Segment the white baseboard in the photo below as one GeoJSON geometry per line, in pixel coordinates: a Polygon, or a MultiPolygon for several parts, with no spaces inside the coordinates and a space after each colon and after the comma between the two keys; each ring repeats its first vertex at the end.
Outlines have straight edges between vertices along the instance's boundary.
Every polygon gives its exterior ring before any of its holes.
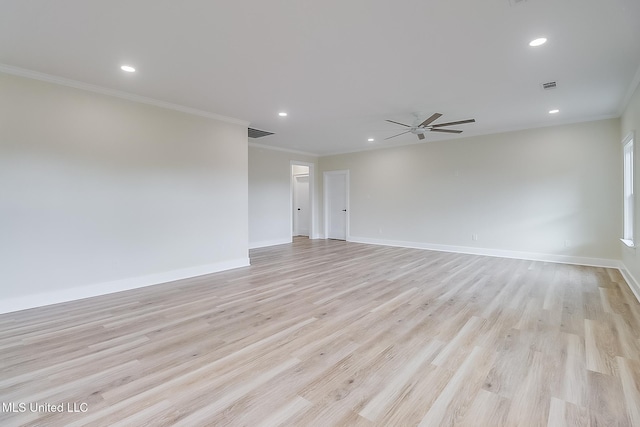
{"type": "Polygon", "coordinates": [[[635,278],[629,271],[623,263],[619,269],[623,277],[629,286],[638,301],[640,302],[640,284],[635,278]]]}
{"type": "Polygon", "coordinates": [[[410,248],[459,253],[506,258],[510,258],[559,263],[572,264],[588,266],[612,268],[620,268],[621,263],[619,260],[596,258],[571,256],[552,254],[545,254],[515,251],[485,248],[458,246],[434,244],[429,243],[374,239],[361,237],[349,236],[348,241],[352,242],[388,246],[410,248]]]}
{"type": "Polygon", "coordinates": [[[249,242],[249,249],[254,249],[272,246],[292,243],[293,240],[290,236],[289,238],[285,238],[269,240],[262,241],[256,242],[249,242]]]}
{"type": "Polygon", "coordinates": [[[83,286],[17,297],[8,298],[0,300],[0,314],[71,301],[149,286],[200,276],[237,268],[250,266],[249,257],[239,259],[181,269],[160,273],[83,286]]]}

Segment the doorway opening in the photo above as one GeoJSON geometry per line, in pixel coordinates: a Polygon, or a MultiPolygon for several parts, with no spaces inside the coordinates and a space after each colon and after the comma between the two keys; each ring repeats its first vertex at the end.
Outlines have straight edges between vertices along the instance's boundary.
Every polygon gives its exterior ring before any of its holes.
{"type": "Polygon", "coordinates": [[[290,211],[291,219],[291,237],[314,238],[314,202],[314,171],[313,164],[304,162],[291,161],[291,207],[290,211]]]}

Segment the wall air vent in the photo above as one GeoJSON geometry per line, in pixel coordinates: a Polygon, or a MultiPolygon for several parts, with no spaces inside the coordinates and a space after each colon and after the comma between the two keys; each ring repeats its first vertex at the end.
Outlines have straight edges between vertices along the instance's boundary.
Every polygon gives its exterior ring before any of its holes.
{"type": "Polygon", "coordinates": [[[554,89],[557,87],[557,83],[555,81],[551,81],[551,82],[542,83],[542,88],[545,90],[554,89]]]}
{"type": "Polygon", "coordinates": [[[275,134],[274,133],[255,129],[251,128],[248,128],[248,134],[249,138],[259,138],[275,134]]]}

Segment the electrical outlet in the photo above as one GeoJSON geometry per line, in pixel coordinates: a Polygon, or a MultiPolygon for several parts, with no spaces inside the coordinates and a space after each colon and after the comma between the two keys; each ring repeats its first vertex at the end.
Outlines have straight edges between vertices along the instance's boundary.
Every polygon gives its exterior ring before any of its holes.
{"type": "Polygon", "coordinates": [[[566,247],[570,247],[571,245],[571,241],[569,240],[565,240],[564,242],[564,246],[566,247]]]}
{"type": "Polygon", "coordinates": [[[478,239],[478,235],[474,233],[473,235],[472,233],[472,239],[473,241],[477,241],[478,239]]]}

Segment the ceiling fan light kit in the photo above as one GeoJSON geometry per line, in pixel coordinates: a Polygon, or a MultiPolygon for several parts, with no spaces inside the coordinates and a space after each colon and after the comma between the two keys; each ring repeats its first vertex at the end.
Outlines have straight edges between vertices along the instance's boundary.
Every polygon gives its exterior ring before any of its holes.
{"type": "Polygon", "coordinates": [[[441,129],[443,127],[466,124],[475,122],[475,119],[471,119],[435,124],[431,124],[441,117],[442,113],[435,113],[418,125],[413,126],[390,120],[385,120],[388,122],[403,126],[410,129],[403,132],[384,139],[387,140],[408,133],[416,134],[419,140],[425,140],[425,132],[436,132],[458,134],[463,132],[462,130],[450,129],[441,129]]]}

